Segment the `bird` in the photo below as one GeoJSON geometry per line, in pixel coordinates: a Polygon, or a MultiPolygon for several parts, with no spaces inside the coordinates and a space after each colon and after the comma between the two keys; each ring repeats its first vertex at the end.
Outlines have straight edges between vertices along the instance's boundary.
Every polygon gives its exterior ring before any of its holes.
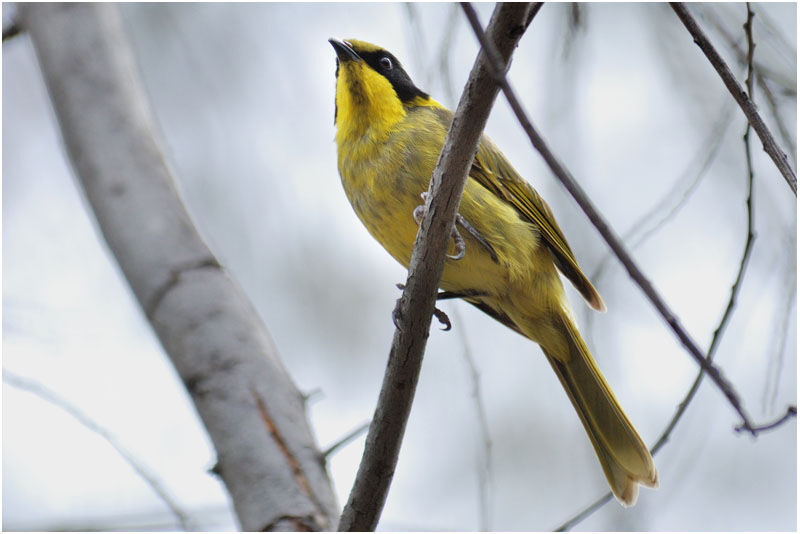
{"type": "MultiPolygon", "coordinates": [[[[658,487],[658,475],[651,454],[625,414],[579,333],[559,272],[570,281],[591,308],[605,312],[605,302],[582,271],[552,211],[535,189],[523,179],[495,144],[484,133],[468,174],[439,288],[470,303],[504,325],[538,344],[570,399],[586,431],[614,496],[624,506],[634,506],[641,486],[658,487]]],[[[335,122],[338,169],[346,197],[366,229],[396,260],[408,269],[418,226],[422,201],[454,114],[416,86],[397,58],[385,49],[359,39],[330,39],[336,58],[335,122]]]]}

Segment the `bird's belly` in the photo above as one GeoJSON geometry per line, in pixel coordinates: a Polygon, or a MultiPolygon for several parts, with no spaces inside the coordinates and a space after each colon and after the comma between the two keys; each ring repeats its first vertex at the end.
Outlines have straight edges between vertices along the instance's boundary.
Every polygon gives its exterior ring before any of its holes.
{"type": "MultiPolygon", "coordinates": [[[[431,175],[440,151],[407,150],[409,131],[383,142],[348,142],[339,146],[339,168],[345,192],[356,213],[371,235],[403,266],[408,267],[418,227],[413,215],[415,209],[424,203],[420,195],[428,189],[431,175]]],[[[464,258],[457,260],[447,257],[440,285],[443,290],[462,293],[479,291],[500,298],[539,277],[542,269],[554,271],[549,253],[542,248],[537,228],[521,219],[517,210],[472,179],[468,178],[458,211],[490,246],[491,250],[462,227],[456,225],[466,244],[464,258]]],[[[442,130],[441,141],[427,140],[422,146],[439,145],[445,135],[442,130]]],[[[452,237],[448,249],[449,256],[457,254],[452,237]]],[[[418,138],[433,134],[422,130],[414,131],[418,138]]]]}
{"type": "Polygon", "coordinates": [[[421,186],[415,195],[411,186],[400,190],[385,183],[385,177],[373,176],[343,176],[343,184],[348,198],[358,217],[370,233],[394,258],[407,267],[410,261],[411,252],[418,227],[413,217],[414,210],[421,202],[420,193],[426,189],[421,186]]]}
{"type": "MultiPolygon", "coordinates": [[[[346,193],[357,215],[369,232],[399,263],[408,268],[418,228],[413,216],[414,210],[423,203],[420,194],[427,190],[428,183],[413,184],[410,180],[392,180],[377,176],[373,178],[348,176],[342,179],[346,193]],[[403,183],[400,187],[385,182],[403,183]]],[[[501,294],[505,292],[509,279],[507,246],[492,251],[461,227],[457,227],[465,243],[465,256],[458,260],[447,257],[440,285],[443,290],[462,293],[479,291],[489,294],[501,294]],[[492,255],[503,254],[501,258],[493,259],[492,255]]],[[[480,221],[478,213],[474,213],[475,221],[470,223],[477,228],[486,227],[488,214],[484,214],[480,221]]],[[[447,253],[452,256],[456,254],[455,242],[451,237],[447,253]]],[[[494,226],[502,229],[502,224],[498,222],[494,226]]]]}
{"type": "MultiPolygon", "coordinates": [[[[515,210],[473,181],[468,181],[458,211],[491,247],[491,251],[461,226],[456,226],[465,243],[465,253],[462,259],[446,258],[439,287],[446,291],[472,296],[506,319],[498,318],[535,341],[540,342],[553,338],[551,315],[563,297],[563,288],[549,253],[542,244],[537,230],[520,218],[515,210]]],[[[423,203],[420,194],[428,189],[428,180],[414,180],[413,176],[402,174],[363,172],[356,174],[342,173],[344,189],[357,215],[369,232],[399,263],[408,268],[418,228],[413,216],[414,210],[423,203]]],[[[448,248],[448,255],[456,255],[454,241],[451,237],[448,248]]]]}

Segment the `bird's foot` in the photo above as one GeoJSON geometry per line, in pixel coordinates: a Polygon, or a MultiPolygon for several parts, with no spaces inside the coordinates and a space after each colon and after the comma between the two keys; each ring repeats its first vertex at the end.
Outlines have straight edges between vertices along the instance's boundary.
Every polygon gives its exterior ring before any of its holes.
{"type": "MultiPolygon", "coordinates": [[[[454,226],[451,234],[455,245],[456,254],[452,255],[447,255],[448,259],[459,260],[465,256],[466,244],[458,229],[459,224],[462,227],[471,235],[489,252],[492,259],[496,264],[498,261],[498,257],[492,246],[486,240],[463,216],[457,213],[454,226]]],[[[418,226],[420,223],[425,211],[425,206],[423,204],[416,207],[413,212],[413,217],[418,226]]],[[[424,191],[421,195],[423,202],[427,199],[428,193],[424,191]]]]}
{"type": "MultiPolygon", "coordinates": [[[[478,241],[489,253],[492,259],[496,263],[498,263],[498,257],[494,249],[478,231],[463,217],[457,213],[456,216],[456,226],[460,225],[478,241]]],[[[457,233],[454,226],[454,231],[457,233]]]]}
{"type": "MultiPolygon", "coordinates": [[[[433,314],[443,327],[442,330],[447,331],[451,330],[452,324],[447,314],[443,311],[435,307],[434,308],[433,314]]],[[[393,324],[400,330],[403,330],[399,323],[400,319],[400,315],[399,311],[400,305],[400,299],[398,299],[397,303],[392,313],[393,324]]],[[[404,290],[406,286],[399,282],[396,286],[399,290],[404,290]]],[[[439,295],[443,295],[445,292],[440,292],[437,296],[437,300],[439,299],[439,295]]],[[[455,297],[449,296],[443,298],[453,298],[455,297]]]]}

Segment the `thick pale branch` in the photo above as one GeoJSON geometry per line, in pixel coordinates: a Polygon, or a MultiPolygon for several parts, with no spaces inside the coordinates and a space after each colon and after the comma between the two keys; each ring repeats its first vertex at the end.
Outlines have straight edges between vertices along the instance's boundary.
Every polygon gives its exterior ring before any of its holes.
{"type": "Polygon", "coordinates": [[[720,76],[731,94],[742,109],[749,122],[760,138],[764,149],[774,162],[796,196],[797,193],[797,182],[795,173],[788,163],[786,153],[780,148],[758,112],[752,100],[740,85],[723,59],[716,50],[690,13],[682,3],[672,2],[671,6],[692,36],[695,42],[701,49],[720,76]]]}
{"type": "Polygon", "coordinates": [[[181,376],[210,435],[218,456],[217,470],[229,490],[240,522],[245,531],[296,526],[317,531],[333,528],[337,505],[306,419],[302,397],[283,368],[269,334],[244,294],[222,269],[193,226],[177,192],[163,152],[155,137],[156,129],[116,7],[109,4],[23,4],[23,26],[30,32],[73,168],[94,213],[97,224],[171,360],[181,376]]]}
{"type": "MultiPolygon", "coordinates": [[[[426,212],[421,222],[412,254],[406,286],[395,310],[398,327],[393,340],[383,384],[367,438],[364,454],[350,496],[339,525],[339,531],[373,531],[380,516],[396,465],[402,439],[418,379],[447,248],[467,174],[475,155],[482,130],[498,91],[487,70],[485,54],[481,53],[476,60],[455,114],[454,120],[432,177],[426,203],[426,212]]],[[[512,51],[531,19],[532,7],[527,4],[498,4],[489,26],[489,37],[500,51],[503,71],[507,68],[512,51]]]]}

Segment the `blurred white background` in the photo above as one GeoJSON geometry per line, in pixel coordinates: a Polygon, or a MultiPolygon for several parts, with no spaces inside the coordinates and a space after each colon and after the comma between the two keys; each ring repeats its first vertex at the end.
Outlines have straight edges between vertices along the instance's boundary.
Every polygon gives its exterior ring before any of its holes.
{"type": "MultiPolygon", "coordinates": [[[[390,316],[406,273],[362,228],[340,188],[334,142],[334,53],[326,39],[354,37],[380,44],[398,56],[417,85],[454,108],[478,48],[458,7],[448,4],[144,4],[120,5],[179,188],[203,236],[258,308],[300,390],[317,393],[309,407],[313,428],[323,448],[371,417],[394,328],[390,316]]],[[[634,249],[634,256],[701,346],[707,347],[728,300],[746,239],[745,118],[671,9],[663,4],[547,4],[537,16],[515,54],[510,77],[530,116],[618,233],[634,240],[681,203],[674,215],[634,249]]],[[[2,238],[3,242],[3,369],[54,391],[111,433],[144,464],[203,529],[236,529],[225,488],[208,470],[215,464],[214,451],[187,396],[101,238],[67,161],[30,40],[23,34],[3,44],[2,238]]],[[[453,332],[432,331],[400,461],[379,529],[386,530],[474,530],[480,528],[479,476],[484,449],[465,352],[475,359],[490,433],[492,473],[488,489],[489,527],[495,530],[550,530],[608,490],[605,479],[577,416],[537,346],[463,303],[445,303],[455,326],[453,332]]],[[[795,421],[753,439],[732,430],[740,421],[719,391],[707,379],[666,446],[656,457],[662,488],[642,491],[637,507],[625,510],[613,501],[576,528],[590,530],[797,530],[797,441],[795,421]]],[[[112,447],[56,405],[3,383],[3,529],[178,529],[163,503],[112,447]]],[[[796,401],[796,199],[753,135],[755,246],[734,315],[716,357],[756,421],[771,421],[796,401]]],[[[599,364],[646,443],[656,442],[694,378],[698,369],[613,258],[596,281],[610,311],[593,317],[571,288],[568,295],[599,364]]],[[[593,274],[609,253],[601,238],[533,151],[501,95],[485,130],[550,204],[586,272],[593,274]]],[[[763,68],[790,136],[790,161],[796,169],[796,4],[755,4],[755,59],[763,68]]],[[[715,23],[744,48],[745,4],[691,5],[691,9],[742,81],[746,71],[715,23]]],[[[333,456],[329,469],[340,503],[345,503],[362,452],[363,436],[333,456]]],[[[755,99],[772,132],[779,132],[768,102],[757,86],[755,99]]],[[[476,5],[485,24],[493,6],[476,5]]]]}

